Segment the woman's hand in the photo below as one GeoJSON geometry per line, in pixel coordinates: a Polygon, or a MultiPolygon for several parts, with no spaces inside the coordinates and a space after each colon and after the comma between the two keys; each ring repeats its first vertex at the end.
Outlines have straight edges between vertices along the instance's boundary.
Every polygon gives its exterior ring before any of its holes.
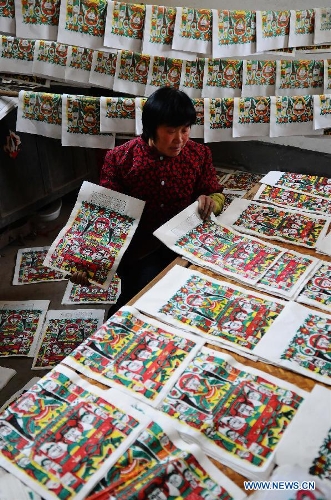
{"type": "Polygon", "coordinates": [[[77,285],[81,285],[82,286],[87,287],[91,285],[88,279],[88,275],[86,271],[78,271],[74,273],[69,278],[71,282],[77,285]]]}
{"type": "Polygon", "coordinates": [[[198,199],[198,210],[199,214],[203,221],[207,220],[209,218],[215,207],[215,203],[213,199],[209,196],[205,195],[200,195],[198,199]]]}

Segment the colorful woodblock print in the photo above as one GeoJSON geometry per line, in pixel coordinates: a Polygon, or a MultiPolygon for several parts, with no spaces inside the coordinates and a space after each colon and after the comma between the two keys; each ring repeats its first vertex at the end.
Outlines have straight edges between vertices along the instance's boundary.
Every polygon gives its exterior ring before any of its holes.
{"type": "Polygon", "coordinates": [[[209,58],[208,61],[206,87],[212,87],[230,89],[241,89],[242,85],[242,70],[243,62],[238,60],[233,60],[221,59],[217,58],[213,59],[209,58]]]}
{"type": "Polygon", "coordinates": [[[62,303],[74,304],[87,303],[116,303],[118,297],[120,292],[120,280],[119,275],[115,274],[108,289],[104,289],[93,285],[87,287],[76,285],[72,283],[68,283],[69,290],[68,295],[65,300],[63,299],[62,303]]]}
{"type": "Polygon", "coordinates": [[[145,5],[141,4],[133,4],[114,1],[113,12],[113,17],[111,25],[111,33],[115,35],[141,40],[143,37],[143,31],[145,16],[145,5]]]}
{"type": "Polygon", "coordinates": [[[68,53],[68,45],[55,42],[56,41],[51,41],[39,40],[39,50],[37,53],[37,61],[38,61],[57,66],[64,67],[66,66],[67,57],[68,53]]]}
{"type": "Polygon", "coordinates": [[[153,401],[158,395],[165,384],[185,359],[195,345],[193,341],[172,334],[154,325],[148,324],[137,318],[130,311],[120,311],[101,327],[99,331],[91,335],[90,339],[72,353],[71,357],[85,368],[84,372],[98,375],[103,377],[104,383],[111,381],[140,394],[153,401]]]}
{"type": "Polygon", "coordinates": [[[268,39],[269,38],[279,37],[283,37],[289,34],[289,28],[290,10],[282,11],[269,11],[262,11],[262,38],[268,39]]]}
{"type": "Polygon", "coordinates": [[[65,29],[69,31],[89,35],[93,37],[104,37],[105,20],[104,18],[107,6],[107,1],[103,0],[100,0],[92,2],[80,2],[80,0],[73,0],[67,3],[65,25],[65,29]]]}
{"type": "Polygon", "coordinates": [[[206,42],[211,41],[211,18],[212,14],[210,9],[195,9],[183,7],[181,20],[179,28],[179,35],[184,39],[189,39],[205,41],[206,42]]]}
{"type": "Polygon", "coordinates": [[[230,174],[225,178],[223,180],[223,185],[225,189],[232,190],[248,190],[252,188],[257,182],[259,182],[263,175],[256,173],[240,171],[235,172],[230,174]]]}
{"type": "Polygon", "coordinates": [[[59,22],[60,4],[60,0],[45,0],[40,2],[39,5],[33,1],[26,0],[22,0],[21,4],[23,23],[33,25],[45,25],[58,26],[59,22]]]}
{"type": "Polygon", "coordinates": [[[20,474],[27,474],[30,479],[51,492],[52,497],[67,500],[74,498],[93,475],[106,461],[119,446],[139,425],[138,421],[109,402],[77,384],[72,383],[69,376],[54,370],[49,376],[44,377],[16,401],[10,405],[0,417],[1,453],[20,474]]]}
{"type": "Polygon", "coordinates": [[[106,117],[109,118],[134,119],[135,119],[135,100],[132,98],[115,97],[117,98],[108,98],[106,102],[106,117]]]}
{"type": "Polygon", "coordinates": [[[176,8],[172,7],[152,5],[151,7],[152,11],[151,18],[151,27],[148,41],[151,43],[166,45],[171,46],[172,43],[174,30],[176,13],[176,8]]]}
{"type": "Polygon", "coordinates": [[[307,283],[301,292],[297,301],[312,304],[331,310],[331,265],[325,263],[318,269],[307,283]]]}
{"type": "Polygon", "coordinates": [[[110,470],[91,493],[99,492],[114,484],[112,493],[115,497],[132,499],[145,498],[165,499],[174,497],[183,499],[206,498],[210,496],[224,500],[229,500],[233,498],[225,489],[216,484],[206,472],[193,455],[178,448],[158,424],[153,421],[110,470]],[[128,481],[128,470],[130,477],[128,481]]]}
{"type": "Polygon", "coordinates": [[[40,122],[44,122],[51,125],[57,125],[61,126],[62,120],[62,96],[59,94],[54,94],[35,92],[24,92],[22,107],[22,115],[24,119],[32,120],[40,122]]]}
{"type": "Polygon", "coordinates": [[[96,58],[96,63],[93,71],[97,73],[102,75],[106,75],[114,77],[116,71],[117,53],[107,52],[101,51],[97,51],[96,58]]]}
{"type": "Polygon", "coordinates": [[[218,46],[226,45],[225,46],[241,45],[254,42],[256,38],[256,14],[254,11],[234,10],[222,10],[218,12],[218,46]]]}
{"type": "Polygon", "coordinates": [[[233,233],[232,231],[210,221],[199,225],[177,241],[175,245],[182,248],[193,255],[193,256],[221,267],[227,271],[237,274],[245,279],[257,279],[264,274],[269,267],[280,254],[282,249],[266,246],[263,242],[250,239],[238,234],[233,233]]]}
{"type": "Polygon", "coordinates": [[[324,198],[311,196],[312,195],[297,192],[292,190],[279,187],[273,187],[269,185],[265,185],[263,189],[259,194],[259,201],[276,204],[277,205],[294,209],[298,209],[300,211],[305,211],[315,213],[319,213],[327,216],[331,216],[331,201],[324,198]]]}
{"type": "Polygon", "coordinates": [[[281,60],[279,89],[307,89],[307,94],[309,94],[308,89],[316,89],[323,88],[324,78],[324,60],[316,60],[312,61],[308,60],[301,60],[293,61],[281,60]]]}
{"type": "Polygon", "coordinates": [[[292,212],[287,212],[278,208],[274,207],[251,203],[241,214],[233,224],[234,228],[239,227],[252,231],[264,236],[284,239],[296,244],[301,244],[310,247],[315,247],[318,238],[324,228],[326,223],[325,219],[312,218],[303,214],[292,212]]]}
{"type": "Polygon", "coordinates": [[[276,125],[300,124],[314,121],[313,120],[313,99],[311,95],[307,95],[303,96],[276,96],[276,125]]]}
{"type": "Polygon", "coordinates": [[[118,77],[120,80],[132,82],[143,85],[146,85],[147,82],[148,72],[150,61],[150,56],[147,54],[141,54],[137,52],[133,52],[128,50],[122,50],[120,53],[120,65],[118,75],[118,77]]]}
{"type": "Polygon", "coordinates": [[[243,346],[248,349],[253,349],[279,314],[284,306],[281,304],[240,291],[228,286],[210,281],[197,275],[193,275],[159,311],[174,318],[185,326],[198,330],[201,334],[206,333],[212,334],[218,338],[243,346]]]}
{"type": "Polygon", "coordinates": [[[44,260],[47,254],[49,247],[41,247],[37,248],[32,248],[22,249],[18,251],[15,273],[15,278],[13,284],[30,284],[40,282],[62,280],[64,279],[64,275],[43,265],[44,260]]]}
{"type": "Polygon", "coordinates": [[[281,359],[298,364],[303,368],[314,373],[320,374],[327,377],[331,377],[331,344],[330,340],[331,322],[331,316],[320,316],[316,313],[311,312],[298,329],[285,351],[281,354],[281,359]]]}
{"type": "Polygon", "coordinates": [[[7,309],[6,304],[0,310],[0,356],[29,356],[32,346],[37,341],[36,336],[39,334],[42,322],[46,313],[46,309],[35,307],[19,307],[19,304],[16,308],[8,307],[7,309]]]}
{"type": "Polygon", "coordinates": [[[3,18],[7,18],[11,19],[15,18],[15,0],[2,0],[0,4],[0,17],[3,18]]]}
{"type": "Polygon", "coordinates": [[[280,291],[289,292],[294,285],[298,282],[312,262],[310,258],[303,255],[297,255],[290,252],[285,252],[277,261],[266,273],[259,282],[260,284],[280,290],[280,291]]]}
{"type": "Polygon", "coordinates": [[[22,61],[28,61],[33,62],[34,49],[35,45],[35,40],[21,39],[14,37],[6,36],[2,36],[2,47],[1,58],[17,60],[17,62],[22,61]]]}
{"type": "Polygon", "coordinates": [[[69,229],[65,235],[59,242],[54,252],[50,257],[50,266],[57,268],[70,273],[78,271],[82,265],[88,272],[89,278],[101,284],[105,282],[110,271],[113,266],[116,256],[122,247],[134,220],[133,218],[122,214],[117,211],[115,206],[112,208],[103,207],[93,203],[83,201],[81,207],[69,229]]]}
{"type": "Polygon", "coordinates": [[[256,85],[260,86],[275,85],[276,61],[267,61],[251,60],[246,63],[247,72],[246,70],[246,80],[242,83],[245,85],[256,85]]]}
{"type": "Polygon", "coordinates": [[[321,447],[320,446],[318,457],[315,458],[312,465],[309,470],[309,473],[320,478],[325,479],[331,480],[331,429],[330,429],[321,447]]]}
{"type": "Polygon", "coordinates": [[[302,401],[301,397],[294,393],[264,379],[259,375],[254,375],[233,366],[212,351],[204,348],[194,359],[180,376],[174,387],[159,408],[163,411],[198,431],[208,438],[223,451],[227,451],[235,457],[240,458],[256,466],[262,466],[272,453],[289,423],[295,415],[298,408],[302,401]]]}
{"type": "Polygon", "coordinates": [[[323,196],[329,198],[331,197],[331,178],[304,174],[292,173],[285,172],[281,176],[275,185],[279,186],[300,191],[318,196],[323,196]]]}
{"type": "Polygon", "coordinates": [[[87,317],[83,317],[78,311],[77,315],[68,313],[68,318],[63,314],[56,318],[47,317],[43,330],[42,341],[40,345],[34,361],[33,368],[42,368],[53,367],[61,361],[75,349],[82,342],[99,328],[101,322],[99,317],[88,317],[88,310],[85,310],[87,317]]]}

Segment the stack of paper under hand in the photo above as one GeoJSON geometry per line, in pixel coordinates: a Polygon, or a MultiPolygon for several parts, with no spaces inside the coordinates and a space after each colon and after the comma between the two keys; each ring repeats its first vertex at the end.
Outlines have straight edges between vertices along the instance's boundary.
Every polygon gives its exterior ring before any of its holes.
{"type": "Polygon", "coordinates": [[[237,362],[229,355],[206,348],[202,349],[189,364],[163,402],[157,408],[180,423],[181,435],[185,440],[198,443],[206,453],[250,479],[264,479],[268,478],[274,465],[275,450],[283,435],[307,394],[295,386],[261,371],[248,367],[237,362]]]}
{"type": "Polygon", "coordinates": [[[310,276],[321,261],[314,257],[296,252],[271,244],[252,236],[242,234],[229,227],[220,224],[213,215],[209,221],[202,221],[198,214],[198,203],[195,202],[156,230],[153,234],[173,251],[181,255],[192,263],[211,270],[219,274],[233,278],[245,284],[251,285],[270,293],[288,299],[293,299],[303,284],[310,276]]]}
{"type": "Polygon", "coordinates": [[[285,434],[283,439],[276,451],[276,462],[280,465],[286,464],[293,465],[298,465],[304,469],[304,471],[325,480],[331,480],[331,459],[330,454],[331,432],[330,412],[331,406],[331,390],[317,384],[301,406],[290,427],[285,434]]]}

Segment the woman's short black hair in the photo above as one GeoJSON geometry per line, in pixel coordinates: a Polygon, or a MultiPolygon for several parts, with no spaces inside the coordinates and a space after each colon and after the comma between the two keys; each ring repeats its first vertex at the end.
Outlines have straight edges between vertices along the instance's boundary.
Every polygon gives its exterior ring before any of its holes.
{"type": "Polygon", "coordinates": [[[149,96],[143,107],[142,118],[143,131],[142,136],[145,140],[151,139],[155,140],[157,127],[161,125],[166,125],[171,127],[186,126],[192,126],[196,121],[196,112],[193,104],[188,95],[181,91],[170,87],[162,87],[149,96]]]}

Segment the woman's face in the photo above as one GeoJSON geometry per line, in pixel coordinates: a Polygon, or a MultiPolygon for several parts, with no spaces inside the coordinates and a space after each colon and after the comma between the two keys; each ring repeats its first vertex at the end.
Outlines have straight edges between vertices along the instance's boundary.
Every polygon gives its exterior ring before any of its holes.
{"type": "Polygon", "coordinates": [[[161,125],[157,127],[155,140],[150,140],[149,143],[150,145],[155,147],[161,155],[172,157],[177,157],[185,146],[189,138],[191,129],[190,126],[183,126],[173,127],[166,125],[161,125]]]}

